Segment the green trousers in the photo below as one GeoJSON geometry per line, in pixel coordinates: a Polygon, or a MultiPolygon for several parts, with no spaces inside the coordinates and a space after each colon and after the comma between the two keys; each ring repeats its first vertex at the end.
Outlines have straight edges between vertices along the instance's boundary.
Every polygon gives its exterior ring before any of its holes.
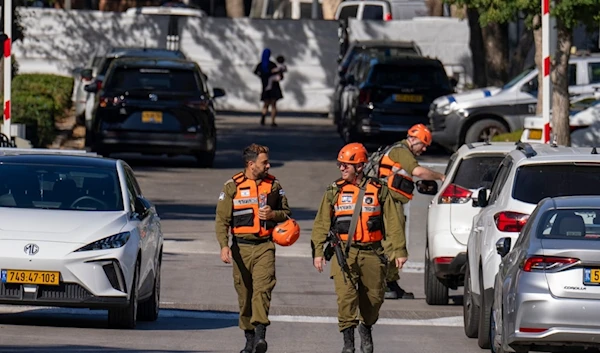
{"type": "Polygon", "coordinates": [[[342,271],[334,254],[331,260],[331,276],[334,281],[338,307],[338,321],[339,331],[349,328],[358,326],[359,319],[369,326],[375,324],[379,317],[380,308],[384,300],[385,288],[385,276],[387,264],[379,257],[384,255],[383,247],[375,250],[361,250],[352,247],[347,258],[349,273],[346,273],[346,283],[343,278],[342,271]]]}
{"type": "MultiPolygon", "coordinates": [[[[398,268],[396,266],[395,259],[393,259],[393,250],[391,244],[389,240],[384,239],[382,242],[383,248],[384,246],[386,256],[390,259],[387,266],[386,279],[385,278],[386,283],[389,282],[395,282],[400,279],[399,272],[398,268]]],[[[402,231],[401,237],[406,240],[405,234],[406,234],[405,230],[406,220],[404,213],[403,204],[399,202],[396,202],[396,207],[399,214],[400,223],[400,227],[402,231]]]]}
{"type": "Polygon", "coordinates": [[[234,286],[238,295],[239,310],[240,314],[239,321],[239,327],[243,330],[253,330],[257,324],[270,325],[268,317],[271,299],[273,290],[276,284],[275,267],[275,244],[270,241],[265,243],[254,245],[234,243],[231,248],[233,260],[233,272],[234,286]]]}

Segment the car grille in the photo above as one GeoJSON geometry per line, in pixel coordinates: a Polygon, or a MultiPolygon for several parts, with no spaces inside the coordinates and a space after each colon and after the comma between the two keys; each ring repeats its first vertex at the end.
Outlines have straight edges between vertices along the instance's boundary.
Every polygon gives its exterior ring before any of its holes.
{"type": "MultiPolygon", "coordinates": [[[[68,283],[63,283],[58,286],[39,285],[36,298],[32,299],[39,300],[59,301],[63,300],[67,301],[76,300],[85,300],[91,298],[92,294],[84,288],[78,284],[68,283]]],[[[0,298],[11,299],[18,299],[23,298],[25,294],[22,289],[22,285],[18,284],[14,284],[2,283],[0,287],[0,298]]]]}

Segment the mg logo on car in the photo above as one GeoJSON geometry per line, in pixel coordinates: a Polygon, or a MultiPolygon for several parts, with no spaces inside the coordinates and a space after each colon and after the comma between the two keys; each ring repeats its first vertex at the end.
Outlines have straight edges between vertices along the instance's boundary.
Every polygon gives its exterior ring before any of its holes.
{"type": "Polygon", "coordinates": [[[152,101],[156,101],[158,100],[158,96],[155,94],[149,94],[149,99],[152,101]]]}
{"type": "Polygon", "coordinates": [[[24,252],[27,254],[32,256],[38,253],[39,249],[39,247],[35,244],[27,244],[24,248],[24,252]]]}

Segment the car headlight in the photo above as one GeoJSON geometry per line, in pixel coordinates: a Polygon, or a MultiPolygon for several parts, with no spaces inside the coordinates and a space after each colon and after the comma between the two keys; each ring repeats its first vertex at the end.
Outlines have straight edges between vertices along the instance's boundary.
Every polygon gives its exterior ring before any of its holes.
{"type": "Polygon", "coordinates": [[[75,251],[77,252],[86,251],[99,250],[112,249],[119,248],[125,245],[131,236],[131,232],[125,232],[107,237],[84,246],[75,251]]]}

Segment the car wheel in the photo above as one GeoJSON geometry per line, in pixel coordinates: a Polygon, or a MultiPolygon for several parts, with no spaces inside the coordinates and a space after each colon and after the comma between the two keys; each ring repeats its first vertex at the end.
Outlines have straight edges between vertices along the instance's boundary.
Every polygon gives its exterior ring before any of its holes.
{"type": "Polygon", "coordinates": [[[501,134],[507,133],[508,131],[505,125],[500,122],[496,120],[490,119],[484,119],[474,123],[467,131],[465,137],[465,143],[483,142],[487,140],[491,141],[492,137],[501,134]]]}
{"type": "Polygon", "coordinates": [[[477,338],[478,334],[479,316],[479,308],[473,301],[473,300],[470,288],[470,272],[468,262],[467,264],[465,274],[464,290],[463,295],[463,308],[464,330],[467,337],[472,338],[477,338]]]}
{"type": "Polygon", "coordinates": [[[136,326],[137,311],[138,307],[139,273],[139,264],[136,263],[130,298],[127,306],[120,308],[113,308],[108,310],[108,325],[112,328],[117,328],[134,329],[136,326]]]}
{"type": "MultiPolygon", "coordinates": [[[[491,342],[490,347],[491,352],[496,353],[507,353],[503,348],[502,341],[502,321],[501,316],[500,318],[501,313],[497,311],[492,309],[491,318],[490,337],[491,342]]],[[[495,306],[492,304],[492,308],[495,306]]]]}
{"type": "MultiPolygon", "coordinates": [[[[483,285],[483,280],[480,274],[480,300],[481,304],[479,312],[478,339],[478,344],[480,348],[485,349],[490,349],[490,337],[491,311],[492,309],[490,303],[486,303],[483,285]]],[[[480,272],[482,271],[480,268],[480,272]]]]}
{"type": "Polygon", "coordinates": [[[430,305],[447,305],[449,300],[448,289],[435,275],[432,263],[428,255],[428,249],[426,249],[425,274],[425,291],[426,303],[430,305]]]}
{"type": "Polygon", "coordinates": [[[150,297],[139,304],[138,315],[138,320],[143,321],[156,321],[158,317],[159,313],[160,300],[161,268],[161,264],[159,261],[157,268],[156,275],[154,281],[154,286],[152,294],[150,297]]]}

